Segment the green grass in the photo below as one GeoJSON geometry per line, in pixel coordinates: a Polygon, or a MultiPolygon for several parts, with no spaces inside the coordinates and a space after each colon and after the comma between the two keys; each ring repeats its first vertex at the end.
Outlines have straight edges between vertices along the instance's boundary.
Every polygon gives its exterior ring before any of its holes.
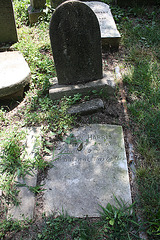
{"type": "MultiPolygon", "coordinates": [[[[135,145],[135,149],[139,157],[137,161],[137,182],[139,192],[136,205],[128,207],[122,202],[117,199],[118,206],[107,205],[106,208],[102,208],[101,218],[95,221],[90,220],[89,218],[83,219],[72,218],[65,213],[56,218],[54,215],[48,218],[44,217],[44,223],[43,228],[39,229],[35,239],[73,239],[77,240],[86,239],[129,239],[138,239],[138,233],[140,229],[145,230],[148,234],[150,239],[158,239],[160,232],[160,168],[159,164],[160,160],[160,88],[160,26],[159,9],[155,7],[150,8],[138,7],[124,9],[113,6],[112,9],[118,28],[122,35],[121,47],[125,55],[122,64],[127,70],[123,76],[123,81],[127,95],[127,101],[130,117],[130,127],[135,145]],[[139,211],[143,216],[144,222],[137,224],[135,209],[139,211]]],[[[48,163],[43,160],[43,154],[50,151],[47,141],[46,135],[49,133],[60,137],[64,135],[67,130],[73,127],[75,119],[67,114],[67,108],[72,104],[82,100],[82,96],[78,95],[53,102],[49,99],[48,93],[48,89],[50,85],[50,79],[56,75],[49,38],[49,20],[51,16],[51,12],[49,8],[46,16],[33,26],[29,26],[27,8],[30,0],[14,0],[15,19],[16,19],[19,42],[13,45],[14,50],[18,50],[22,52],[31,69],[32,77],[29,90],[25,96],[25,103],[13,117],[7,118],[7,109],[3,107],[0,110],[0,126],[1,164],[0,168],[1,179],[0,181],[1,187],[5,193],[7,204],[13,202],[17,205],[16,198],[18,192],[15,182],[15,176],[24,176],[29,173],[32,168],[36,168],[42,171],[48,167],[48,163]],[[37,149],[37,157],[32,161],[24,161],[22,152],[24,151],[23,142],[25,134],[22,134],[23,127],[34,126],[43,126],[42,147],[37,149]],[[12,130],[9,130],[11,125],[12,130]]],[[[6,233],[20,231],[23,227],[28,228],[32,225],[24,224],[21,229],[19,222],[8,220],[5,217],[0,223],[0,237],[3,239],[6,233]]],[[[42,189],[38,186],[31,190],[38,194],[42,189]]],[[[87,95],[84,100],[90,98],[87,95]]]]}
{"type": "Polygon", "coordinates": [[[140,193],[138,203],[146,223],[147,231],[149,235],[150,239],[158,239],[160,232],[160,190],[159,192],[160,184],[160,151],[159,147],[160,139],[160,64],[159,52],[160,48],[160,26],[159,9],[155,9],[149,14],[146,10],[141,18],[132,18],[121,23],[124,30],[123,43],[128,50],[126,57],[126,62],[128,66],[128,72],[123,77],[123,81],[127,88],[127,93],[128,107],[130,114],[130,125],[134,139],[137,152],[142,155],[138,158],[142,160],[137,162],[137,181],[140,193]]]}
{"type": "Polygon", "coordinates": [[[52,240],[61,240],[61,239],[65,240],[69,239],[76,240],[93,240],[122,239],[126,240],[135,239],[135,240],[139,239],[138,234],[139,229],[141,225],[136,223],[136,218],[134,210],[133,205],[129,206],[129,207],[122,202],[116,199],[117,203],[116,207],[110,204],[107,205],[106,208],[101,207],[101,217],[98,219],[91,219],[87,217],[82,219],[78,218],[72,217],[62,211],[62,214],[56,217],[54,214],[48,217],[43,216],[43,222],[42,227],[37,229],[38,234],[36,234],[35,239],[52,240]]]}

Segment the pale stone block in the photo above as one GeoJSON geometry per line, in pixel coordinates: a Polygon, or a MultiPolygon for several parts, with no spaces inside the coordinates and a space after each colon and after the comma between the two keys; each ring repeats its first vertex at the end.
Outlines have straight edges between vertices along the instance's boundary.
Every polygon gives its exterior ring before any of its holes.
{"type": "Polygon", "coordinates": [[[122,198],[125,202],[132,203],[131,196],[127,162],[124,143],[123,131],[121,126],[97,124],[91,124],[93,125],[88,125],[75,129],[68,133],[68,137],[64,138],[64,142],[59,142],[58,146],[51,160],[57,159],[53,162],[54,168],[49,169],[47,178],[46,178],[44,187],[46,190],[44,193],[44,210],[48,216],[53,212],[61,212],[62,210],[67,211],[69,215],[76,217],[83,217],[87,215],[90,217],[98,217],[100,208],[99,204],[106,208],[107,203],[115,204],[113,193],[118,199],[122,198]]]}
{"type": "Polygon", "coordinates": [[[31,76],[30,69],[22,54],[21,53],[17,51],[12,51],[14,52],[0,52],[0,98],[2,98],[11,95],[11,96],[16,93],[22,90],[30,81],[31,76]]]}
{"type": "Polygon", "coordinates": [[[118,47],[120,42],[121,36],[118,30],[117,29],[115,22],[110,9],[109,5],[106,4],[102,2],[96,1],[90,1],[86,2],[83,2],[91,8],[97,17],[99,22],[101,34],[102,45],[106,45],[108,44],[114,47],[118,47]]]}

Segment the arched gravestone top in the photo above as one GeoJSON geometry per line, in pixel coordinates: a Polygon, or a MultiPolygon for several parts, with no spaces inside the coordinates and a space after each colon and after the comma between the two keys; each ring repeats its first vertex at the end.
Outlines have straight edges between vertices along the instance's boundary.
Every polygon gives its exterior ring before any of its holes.
{"type": "Polygon", "coordinates": [[[54,60],[58,79],[58,83],[62,85],[67,85],[80,83],[84,83],[103,78],[102,77],[102,66],[101,43],[100,30],[98,21],[96,16],[92,10],[85,4],[79,1],[68,1],[61,4],[55,11],[52,16],[50,24],[50,37],[53,55],[54,60]]]}

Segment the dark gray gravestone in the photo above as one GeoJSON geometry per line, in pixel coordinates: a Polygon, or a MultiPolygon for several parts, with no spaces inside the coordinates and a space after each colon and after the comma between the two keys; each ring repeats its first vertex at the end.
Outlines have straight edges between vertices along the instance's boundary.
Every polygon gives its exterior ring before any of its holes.
{"type": "Polygon", "coordinates": [[[11,0],[0,0],[0,43],[9,43],[9,42],[13,43],[18,41],[17,33],[16,28],[14,16],[12,3],[11,0]]]}
{"type": "Polygon", "coordinates": [[[66,0],[50,0],[51,4],[52,7],[55,8],[63,2],[66,0]]]}
{"type": "Polygon", "coordinates": [[[29,21],[32,25],[32,23],[36,23],[38,21],[39,17],[46,15],[44,14],[46,13],[41,10],[45,8],[45,6],[46,0],[30,0],[31,5],[30,5],[28,9],[29,17],[29,21]]]}
{"type": "Polygon", "coordinates": [[[45,6],[46,0],[30,0],[31,4],[32,7],[36,9],[44,8],[45,6]]]}
{"type": "Polygon", "coordinates": [[[61,4],[55,11],[52,16],[50,24],[50,37],[53,55],[54,60],[57,73],[58,83],[62,85],[68,85],[73,84],[84,83],[103,78],[102,71],[102,66],[101,43],[100,30],[98,21],[96,16],[92,10],[85,4],[79,1],[68,1],[61,4]]]}

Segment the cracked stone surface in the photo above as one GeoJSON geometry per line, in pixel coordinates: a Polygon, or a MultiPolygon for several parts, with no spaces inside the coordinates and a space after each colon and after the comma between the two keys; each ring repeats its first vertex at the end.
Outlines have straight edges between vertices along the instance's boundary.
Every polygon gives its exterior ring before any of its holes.
{"type": "Polygon", "coordinates": [[[62,210],[67,211],[69,215],[77,217],[83,217],[87,215],[90,217],[95,217],[99,216],[99,204],[105,207],[108,202],[115,204],[113,194],[118,198],[122,198],[125,202],[132,203],[131,196],[127,164],[122,127],[121,126],[101,124],[91,124],[72,130],[64,141],[60,142],[55,152],[54,158],[52,160],[56,158],[53,168],[49,169],[47,178],[44,182],[44,189],[47,189],[44,193],[44,204],[43,202],[44,210],[48,216],[53,212],[61,212],[62,210]]]}

